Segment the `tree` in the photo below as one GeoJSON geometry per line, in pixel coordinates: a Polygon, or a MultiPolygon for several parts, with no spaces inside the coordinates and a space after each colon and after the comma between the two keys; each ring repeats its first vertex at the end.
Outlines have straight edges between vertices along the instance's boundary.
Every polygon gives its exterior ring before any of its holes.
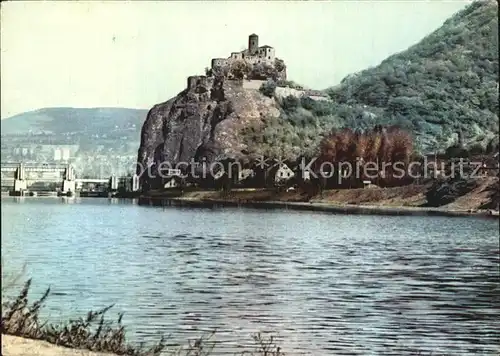
{"type": "Polygon", "coordinates": [[[485,149],[481,144],[477,143],[471,146],[468,151],[469,151],[470,156],[475,156],[482,155],[485,153],[485,149]]]}
{"type": "Polygon", "coordinates": [[[247,76],[250,72],[251,71],[251,67],[246,61],[242,60],[237,60],[232,63],[229,72],[230,73],[237,79],[242,79],[247,76]]]}
{"type": "Polygon", "coordinates": [[[300,106],[300,102],[298,98],[296,96],[292,95],[289,95],[283,99],[282,107],[287,113],[293,112],[300,106]]]}
{"type": "Polygon", "coordinates": [[[284,61],[280,59],[276,58],[275,61],[274,65],[277,71],[280,72],[284,71],[286,68],[284,61]]]}
{"type": "Polygon", "coordinates": [[[458,144],[455,144],[455,145],[448,147],[445,152],[445,156],[448,158],[455,158],[459,157],[464,158],[468,158],[469,154],[466,149],[465,149],[458,144]]]}
{"type": "MultiPolygon", "coordinates": [[[[322,139],[318,148],[319,154],[316,167],[318,167],[324,162],[330,162],[334,163],[347,162],[354,168],[358,159],[365,163],[372,162],[377,162],[377,164],[403,162],[405,169],[408,165],[413,151],[412,137],[407,132],[396,127],[390,127],[386,129],[379,126],[370,131],[363,133],[359,131],[354,132],[348,128],[337,131],[333,131],[322,139]]],[[[395,181],[388,173],[393,172],[390,165],[386,165],[386,171],[382,174],[389,177],[381,181],[385,184],[391,184],[395,181]]],[[[356,184],[356,180],[350,179],[349,185],[356,184]]],[[[334,172],[336,175],[340,172],[334,172]]]]}
{"type": "Polygon", "coordinates": [[[276,83],[273,81],[267,81],[260,86],[259,91],[264,95],[271,98],[274,96],[276,88],[276,83]]]}
{"type": "Polygon", "coordinates": [[[270,79],[276,82],[279,79],[280,75],[279,73],[274,66],[270,65],[266,63],[258,63],[253,65],[253,67],[249,76],[251,79],[262,80],[270,79]]]}

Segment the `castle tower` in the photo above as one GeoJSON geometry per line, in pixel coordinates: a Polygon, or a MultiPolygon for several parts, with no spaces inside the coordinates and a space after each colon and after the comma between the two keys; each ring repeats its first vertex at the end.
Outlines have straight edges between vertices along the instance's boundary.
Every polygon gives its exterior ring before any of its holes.
{"type": "Polygon", "coordinates": [[[251,34],[249,37],[248,50],[251,55],[253,55],[257,53],[258,47],[258,35],[254,34],[251,34]]]}

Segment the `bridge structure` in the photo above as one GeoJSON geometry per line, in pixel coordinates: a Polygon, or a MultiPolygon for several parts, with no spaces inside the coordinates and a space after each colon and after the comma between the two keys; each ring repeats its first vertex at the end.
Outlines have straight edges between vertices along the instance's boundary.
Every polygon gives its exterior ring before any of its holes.
{"type": "Polygon", "coordinates": [[[97,184],[104,185],[109,192],[117,191],[121,189],[128,191],[139,191],[139,180],[137,176],[127,177],[119,177],[113,176],[107,179],[97,178],[77,178],[74,167],[70,164],[63,165],[59,164],[42,164],[32,163],[2,162],[0,171],[1,173],[1,182],[2,190],[7,189],[14,192],[35,191],[58,190],[63,193],[75,192],[82,189],[85,184],[97,184]]]}

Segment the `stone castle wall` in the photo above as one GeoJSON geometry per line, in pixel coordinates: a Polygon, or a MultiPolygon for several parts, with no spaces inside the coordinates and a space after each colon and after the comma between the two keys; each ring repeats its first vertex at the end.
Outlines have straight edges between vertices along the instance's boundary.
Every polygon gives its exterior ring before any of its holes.
{"type": "Polygon", "coordinates": [[[290,95],[299,98],[307,97],[313,100],[318,101],[330,101],[330,99],[327,95],[323,96],[318,93],[308,90],[302,90],[286,87],[276,87],[275,92],[276,97],[282,99],[290,95]]]}
{"type": "Polygon", "coordinates": [[[266,82],[265,80],[243,80],[242,85],[242,86],[244,89],[248,89],[259,90],[262,84],[266,82]]]}
{"type": "MultiPolygon", "coordinates": [[[[313,100],[318,101],[329,101],[330,99],[328,96],[308,90],[302,90],[286,87],[276,87],[275,92],[276,97],[282,99],[290,95],[298,98],[307,97],[313,100]]],[[[267,81],[263,80],[243,80],[242,85],[243,89],[255,90],[259,90],[262,85],[267,81]]]]}
{"type": "Polygon", "coordinates": [[[207,86],[208,82],[207,81],[207,76],[189,76],[187,79],[187,89],[193,89],[201,85],[202,86],[207,86]]]}

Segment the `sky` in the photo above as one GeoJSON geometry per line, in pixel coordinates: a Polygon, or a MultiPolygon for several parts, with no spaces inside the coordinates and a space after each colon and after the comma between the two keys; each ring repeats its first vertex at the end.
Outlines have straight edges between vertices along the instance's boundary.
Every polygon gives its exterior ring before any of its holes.
{"type": "Polygon", "coordinates": [[[414,44],[440,26],[445,20],[470,2],[461,0],[343,1],[176,1],[154,2],[89,1],[67,2],[59,1],[1,2],[1,118],[45,107],[120,107],[148,109],[157,103],[164,102],[184,89],[188,75],[203,74],[212,57],[225,57],[246,47],[249,33],[259,34],[259,45],[270,45],[275,48],[276,56],[285,60],[288,78],[313,89],[323,89],[337,84],[347,75],[377,64],[390,55],[401,51],[414,44]]]}

